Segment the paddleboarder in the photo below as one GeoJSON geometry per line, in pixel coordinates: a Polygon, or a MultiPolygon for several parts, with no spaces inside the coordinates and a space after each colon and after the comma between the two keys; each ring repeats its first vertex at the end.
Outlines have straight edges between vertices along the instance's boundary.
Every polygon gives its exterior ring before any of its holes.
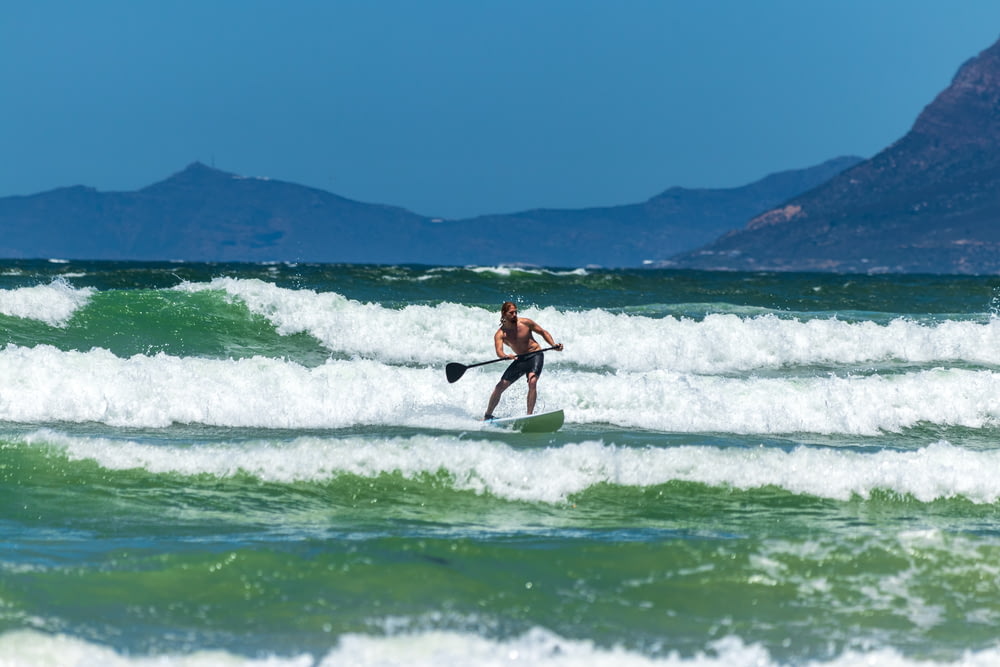
{"type": "Polygon", "coordinates": [[[522,376],[527,376],[528,389],[527,400],[527,415],[533,413],[537,396],[537,383],[544,364],[544,353],[532,334],[538,333],[554,350],[563,351],[563,344],[554,342],[552,335],[531,319],[519,317],[517,307],[513,302],[507,301],[500,306],[501,320],[500,325],[494,336],[494,343],[497,356],[502,359],[515,359],[506,370],[491,394],[484,419],[488,420],[493,418],[493,411],[499,402],[501,396],[508,387],[522,376]],[[504,346],[509,347],[514,354],[505,352],[504,346]]]}

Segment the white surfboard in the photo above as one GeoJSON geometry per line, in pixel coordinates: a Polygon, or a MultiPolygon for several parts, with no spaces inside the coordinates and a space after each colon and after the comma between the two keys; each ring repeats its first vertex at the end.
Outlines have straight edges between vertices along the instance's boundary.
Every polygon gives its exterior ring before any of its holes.
{"type": "Polygon", "coordinates": [[[497,418],[488,421],[489,424],[528,433],[556,432],[564,423],[564,414],[562,409],[553,411],[513,417],[497,418]]]}

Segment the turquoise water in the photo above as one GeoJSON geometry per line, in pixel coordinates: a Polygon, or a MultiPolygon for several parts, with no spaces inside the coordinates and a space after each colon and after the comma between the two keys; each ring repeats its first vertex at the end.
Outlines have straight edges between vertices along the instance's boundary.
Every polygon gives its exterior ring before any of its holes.
{"type": "MultiPolygon", "coordinates": [[[[1000,332],[996,278],[368,266],[155,264],[0,261],[0,664],[455,664],[717,664],[722,665],[987,664],[1000,660],[1000,332]],[[444,365],[490,360],[499,304],[509,298],[567,347],[547,354],[538,409],[564,408],[568,423],[556,434],[516,434],[479,422],[503,363],[470,369],[455,385],[445,381],[444,365]]],[[[522,382],[506,392],[497,416],[523,412],[526,391],[522,382]]]]}

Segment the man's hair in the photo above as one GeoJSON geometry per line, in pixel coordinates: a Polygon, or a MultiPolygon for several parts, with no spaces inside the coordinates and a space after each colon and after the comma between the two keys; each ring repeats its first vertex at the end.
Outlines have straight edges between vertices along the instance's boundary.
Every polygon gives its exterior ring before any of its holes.
{"type": "Polygon", "coordinates": [[[501,316],[500,321],[500,326],[503,327],[505,320],[505,315],[506,311],[510,308],[516,308],[516,304],[510,301],[505,301],[501,306],[500,312],[501,316]]]}

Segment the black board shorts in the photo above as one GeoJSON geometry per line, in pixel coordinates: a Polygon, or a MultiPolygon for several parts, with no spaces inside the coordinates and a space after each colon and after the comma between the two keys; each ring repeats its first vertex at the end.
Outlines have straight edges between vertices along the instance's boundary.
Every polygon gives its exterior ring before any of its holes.
{"type": "Polygon", "coordinates": [[[517,359],[512,363],[508,367],[503,374],[502,379],[512,383],[527,373],[534,373],[536,376],[541,374],[544,363],[544,353],[538,352],[536,353],[530,353],[526,356],[517,359]]]}

